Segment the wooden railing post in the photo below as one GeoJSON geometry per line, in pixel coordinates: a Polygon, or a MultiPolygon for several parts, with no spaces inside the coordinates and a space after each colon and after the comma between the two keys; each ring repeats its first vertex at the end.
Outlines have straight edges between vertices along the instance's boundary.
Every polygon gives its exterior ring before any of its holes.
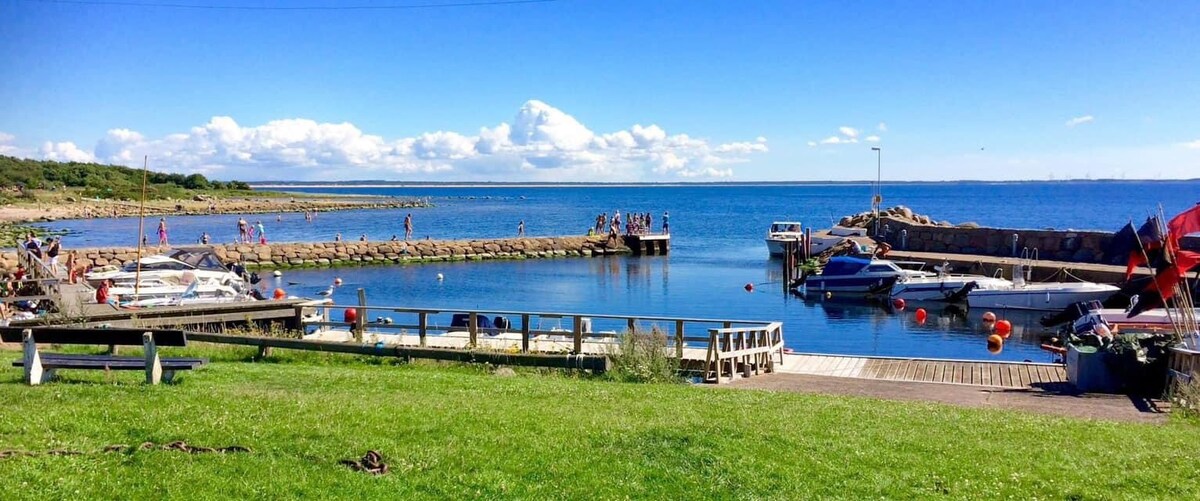
{"type": "Polygon", "coordinates": [[[524,312],[521,316],[521,329],[522,343],[521,350],[523,354],[529,352],[530,346],[530,315],[524,312]]]}
{"type": "Polygon", "coordinates": [[[418,314],[418,327],[419,345],[422,347],[426,347],[427,343],[428,317],[428,312],[424,311],[420,311],[418,314]]]}
{"type": "Polygon", "coordinates": [[[475,311],[468,314],[468,320],[469,346],[473,348],[477,343],[478,330],[477,321],[478,315],[475,311]]]}
{"type": "Polygon", "coordinates": [[[636,335],[637,331],[637,324],[636,326],[637,319],[633,317],[627,318],[627,326],[628,330],[631,335],[636,335]]]}
{"type": "Polygon", "coordinates": [[[582,354],[582,337],[583,332],[582,325],[582,317],[576,314],[573,318],[573,327],[572,331],[573,335],[573,350],[575,354],[582,354]]]}
{"type": "Polygon", "coordinates": [[[675,352],[676,358],[680,360],[681,365],[682,365],[684,338],[684,320],[675,320],[675,330],[674,334],[675,338],[675,352]]]}
{"type": "Polygon", "coordinates": [[[358,288],[358,307],[357,307],[354,330],[354,340],[359,343],[363,342],[363,336],[365,328],[365,324],[367,313],[365,306],[366,306],[366,294],[364,288],[358,288]]]}

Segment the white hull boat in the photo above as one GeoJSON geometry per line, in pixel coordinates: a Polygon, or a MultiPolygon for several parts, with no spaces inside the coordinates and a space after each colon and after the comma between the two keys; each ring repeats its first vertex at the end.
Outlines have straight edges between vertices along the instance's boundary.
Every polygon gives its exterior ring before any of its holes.
{"type": "Polygon", "coordinates": [[[1038,283],[1031,284],[1016,280],[1011,287],[986,290],[981,289],[972,291],[967,294],[967,302],[971,309],[1014,309],[1058,311],[1078,302],[1091,301],[1103,301],[1119,291],[1119,287],[1088,282],[1064,283],[1060,282],[1038,283]]]}
{"type": "Polygon", "coordinates": [[[765,240],[770,256],[783,256],[786,252],[786,244],[790,242],[803,242],[803,237],[802,226],[799,222],[778,221],[772,223],[765,240]]]}
{"type": "Polygon", "coordinates": [[[891,289],[891,297],[895,299],[902,299],[906,301],[935,301],[958,302],[964,301],[970,291],[1012,288],[1012,282],[1006,279],[989,277],[980,275],[966,275],[940,274],[936,276],[917,276],[898,279],[891,289]]]}

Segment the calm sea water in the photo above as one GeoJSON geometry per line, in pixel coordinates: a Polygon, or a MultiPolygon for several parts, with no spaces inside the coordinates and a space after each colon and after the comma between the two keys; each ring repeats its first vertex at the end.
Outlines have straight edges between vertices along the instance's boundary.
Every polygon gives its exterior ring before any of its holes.
{"type": "MultiPolygon", "coordinates": [[[[277,284],[269,278],[263,286],[281,286],[293,294],[312,295],[340,276],[346,284],[334,294],[339,303],[352,304],[357,286],[366,288],[370,304],[441,308],[477,308],[784,321],[788,346],[797,350],[828,353],[1047,361],[1050,357],[1037,348],[1043,331],[1035,322],[1038,315],[1004,314],[1017,328],[1000,355],[988,354],[977,311],[963,317],[933,312],[925,325],[916,325],[910,312],[892,312],[882,307],[840,300],[806,300],[784,293],[779,263],[768,259],[762,237],[773,220],[798,220],[818,229],[869,206],[871,186],[550,187],[431,188],[413,189],[379,188],[309,189],[300,191],[430,198],[435,207],[424,209],[321,213],[310,223],[298,214],[248,216],[249,221],[262,220],[271,241],[330,241],[339,231],[345,239],[385,240],[403,232],[403,215],[412,212],[417,238],[489,238],[514,236],[518,221],[524,220],[528,235],[584,234],[600,212],[652,212],[657,227],[664,211],[671,212],[672,251],[670,256],[453,263],[288,272],[277,284]],[[742,289],[748,282],[757,285],[754,293],[742,289]]],[[[1138,222],[1161,204],[1169,216],[1200,202],[1200,182],[1121,183],[1048,182],[1023,184],[961,183],[884,186],[885,206],[902,204],[936,219],[1005,227],[1116,230],[1131,218],[1138,222]]],[[[48,227],[69,230],[66,246],[136,245],[136,219],[59,221],[48,227]]],[[[238,215],[168,217],[172,243],[192,243],[205,231],[218,241],[233,241],[238,215]]]]}

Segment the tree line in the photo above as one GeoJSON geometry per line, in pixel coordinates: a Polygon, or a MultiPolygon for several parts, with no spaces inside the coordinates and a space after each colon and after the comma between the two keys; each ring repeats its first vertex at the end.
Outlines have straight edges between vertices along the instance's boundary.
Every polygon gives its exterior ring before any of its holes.
{"type": "MultiPolygon", "coordinates": [[[[123,166],[89,163],[26,159],[0,155],[0,187],[19,190],[36,189],[80,188],[82,196],[109,199],[137,199],[141,197],[143,170],[123,166]]],[[[199,173],[187,175],[175,173],[149,172],[147,176],[147,198],[156,199],[185,197],[192,191],[251,191],[251,187],[246,182],[211,180],[199,173]]]]}

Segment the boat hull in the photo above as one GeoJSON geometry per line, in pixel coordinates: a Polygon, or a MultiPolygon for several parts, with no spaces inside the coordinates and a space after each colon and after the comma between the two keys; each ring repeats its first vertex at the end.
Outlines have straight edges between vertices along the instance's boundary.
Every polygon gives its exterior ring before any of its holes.
{"type": "Polygon", "coordinates": [[[1103,301],[1119,291],[1117,287],[1096,285],[1095,287],[1058,289],[1052,288],[1040,288],[997,290],[981,290],[971,291],[967,296],[967,301],[970,308],[993,309],[1017,309],[1047,311],[1059,311],[1074,303],[1086,301],[1103,301]]]}
{"type": "Polygon", "coordinates": [[[908,301],[949,301],[958,302],[967,299],[965,290],[968,285],[974,283],[975,290],[1005,287],[1011,287],[1011,281],[983,276],[953,276],[927,280],[898,281],[893,287],[891,293],[892,298],[908,301]]]}

